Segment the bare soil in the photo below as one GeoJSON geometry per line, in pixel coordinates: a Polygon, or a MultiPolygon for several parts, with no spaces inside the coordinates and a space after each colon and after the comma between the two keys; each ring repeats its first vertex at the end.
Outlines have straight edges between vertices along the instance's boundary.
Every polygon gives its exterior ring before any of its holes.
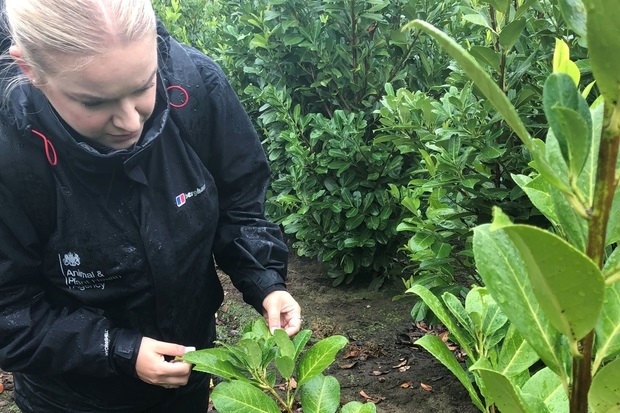
{"type": "MultiPolygon", "coordinates": [[[[423,349],[413,345],[413,341],[425,332],[424,326],[414,324],[410,316],[414,298],[394,301],[393,297],[403,293],[404,286],[398,282],[384,286],[380,291],[371,291],[364,285],[331,286],[331,281],[318,264],[312,261],[292,256],[289,268],[288,288],[301,305],[305,329],[312,329],[312,341],[335,334],[343,335],[349,339],[349,345],[339,353],[335,362],[326,372],[338,379],[341,385],[341,398],[343,403],[355,400],[375,403],[379,413],[428,413],[432,412],[453,413],[474,413],[478,411],[471,402],[465,389],[447,369],[423,349]]],[[[226,294],[225,302],[218,314],[218,338],[233,340],[243,325],[258,315],[246,305],[241,305],[241,296],[228,281],[226,277],[222,277],[226,294]]],[[[0,381],[4,386],[4,391],[0,392],[0,413],[16,413],[20,411],[13,403],[11,374],[0,371],[0,381]]]]}

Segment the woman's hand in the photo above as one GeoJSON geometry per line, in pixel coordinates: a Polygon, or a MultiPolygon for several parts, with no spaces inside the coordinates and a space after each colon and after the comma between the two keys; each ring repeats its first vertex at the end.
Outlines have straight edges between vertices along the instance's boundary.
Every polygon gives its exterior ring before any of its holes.
{"type": "Polygon", "coordinates": [[[178,388],[187,384],[191,370],[191,365],[181,361],[175,360],[167,361],[164,356],[177,357],[183,356],[186,352],[195,350],[181,345],[158,341],[147,337],[143,337],[141,342],[135,366],[138,377],[145,382],[151,384],[161,386],[165,388],[178,388]]]}
{"type": "Polygon", "coordinates": [[[300,331],[302,321],[301,316],[301,309],[299,305],[287,291],[272,291],[263,301],[264,315],[267,321],[269,328],[272,333],[279,328],[284,329],[290,337],[300,331]]]}

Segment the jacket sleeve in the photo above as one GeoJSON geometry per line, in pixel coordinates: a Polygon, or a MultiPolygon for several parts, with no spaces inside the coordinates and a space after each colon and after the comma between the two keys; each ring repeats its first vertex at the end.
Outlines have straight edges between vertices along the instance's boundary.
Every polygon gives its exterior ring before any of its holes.
{"type": "Polygon", "coordinates": [[[119,373],[134,374],[135,359],[141,338],[136,332],[113,327],[107,319],[95,309],[80,307],[52,307],[46,300],[41,273],[41,244],[34,226],[15,195],[15,190],[26,190],[21,186],[7,185],[8,172],[3,163],[0,172],[0,367],[8,371],[48,375],[73,372],[97,376],[106,376],[119,373]]]}
{"type": "Polygon", "coordinates": [[[269,184],[270,171],[265,154],[257,134],[246,112],[222,71],[213,61],[201,53],[188,48],[188,53],[195,63],[205,83],[208,93],[206,120],[207,130],[202,134],[199,146],[205,148],[208,167],[215,179],[219,194],[220,216],[214,249],[215,260],[220,268],[230,276],[233,283],[243,294],[244,300],[262,314],[262,300],[272,291],[286,289],[285,285],[288,250],[279,227],[265,218],[264,211],[266,191],[269,184]]]}

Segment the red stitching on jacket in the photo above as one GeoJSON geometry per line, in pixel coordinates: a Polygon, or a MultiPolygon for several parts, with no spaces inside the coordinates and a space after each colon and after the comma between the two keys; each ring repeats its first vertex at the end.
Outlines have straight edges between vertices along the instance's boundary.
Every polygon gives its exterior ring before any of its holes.
{"type": "Polygon", "coordinates": [[[46,136],[39,132],[35,130],[30,131],[43,139],[44,144],[46,157],[50,165],[56,166],[58,161],[57,155],[54,147],[52,143],[46,136]]]}
{"type": "Polygon", "coordinates": [[[187,91],[182,87],[177,85],[172,85],[167,87],[167,91],[169,92],[172,90],[179,90],[184,95],[184,99],[181,104],[176,104],[171,102],[169,103],[171,107],[177,108],[181,108],[185,106],[188,103],[189,99],[189,95],[187,91]]]}

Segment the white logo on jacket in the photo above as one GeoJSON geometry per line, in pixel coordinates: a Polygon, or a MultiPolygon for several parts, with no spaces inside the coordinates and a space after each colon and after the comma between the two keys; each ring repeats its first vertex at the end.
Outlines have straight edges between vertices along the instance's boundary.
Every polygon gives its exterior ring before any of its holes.
{"type": "Polygon", "coordinates": [[[206,184],[203,184],[202,186],[193,191],[191,191],[187,193],[182,193],[176,196],[175,201],[177,207],[180,207],[186,203],[188,198],[190,198],[198,195],[205,191],[206,187],[206,184]]]}
{"type": "Polygon", "coordinates": [[[80,258],[77,254],[73,252],[68,252],[70,253],[65,254],[63,259],[62,261],[65,266],[79,266],[80,264],[80,258]]]}
{"type": "Polygon", "coordinates": [[[92,290],[102,290],[106,288],[106,282],[122,279],[120,275],[106,276],[101,270],[82,270],[82,261],[77,253],[73,252],[69,252],[63,255],[58,253],[60,270],[64,277],[66,286],[71,290],[77,290],[81,291],[92,290]]]}

